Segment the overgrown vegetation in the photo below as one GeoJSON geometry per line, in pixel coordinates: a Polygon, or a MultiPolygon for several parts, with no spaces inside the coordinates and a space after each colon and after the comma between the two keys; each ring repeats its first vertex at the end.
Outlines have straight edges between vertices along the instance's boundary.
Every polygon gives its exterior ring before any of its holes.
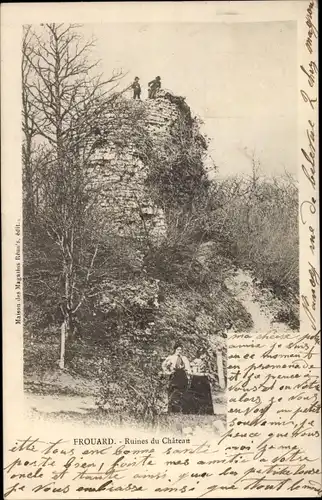
{"type": "Polygon", "coordinates": [[[298,224],[298,188],[297,183],[291,175],[287,173],[280,177],[266,176],[261,173],[260,162],[253,160],[253,175],[246,179],[230,178],[214,183],[212,198],[214,214],[213,220],[214,224],[209,226],[209,234],[220,244],[222,251],[237,266],[251,271],[257,283],[270,289],[273,293],[287,302],[293,311],[294,320],[298,316],[299,278],[299,247],[298,224]]]}

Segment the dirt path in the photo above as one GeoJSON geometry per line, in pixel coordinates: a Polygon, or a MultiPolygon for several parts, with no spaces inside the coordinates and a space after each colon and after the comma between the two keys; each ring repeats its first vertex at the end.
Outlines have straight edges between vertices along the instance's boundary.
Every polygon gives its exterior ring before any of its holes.
{"type": "Polygon", "coordinates": [[[236,275],[226,280],[226,285],[237,300],[241,302],[246,309],[251,314],[253,321],[253,326],[252,331],[256,332],[283,331],[290,331],[290,327],[284,323],[274,321],[274,318],[280,307],[279,301],[268,291],[262,290],[254,284],[251,274],[246,271],[238,270],[236,275]]]}
{"type": "Polygon", "coordinates": [[[74,412],[86,415],[90,411],[96,410],[97,408],[95,404],[95,398],[90,396],[60,395],[55,396],[53,395],[39,395],[31,393],[26,393],[26,399],[27,405],[30,410],[45,413],[52,413],[65,412],[63,413],[74,412]]]}
{"type": "MultiPolygon", "coordinates": [[[[31,418],[39,418],[54,421],[72,422],[74,424],[77,422],[83,425],[97,425],[114,428],[115,426],[127,424],[131,427],[138,428],[138,423],[128,418],[121,421],[120,415],[114,415],[98,408],[95,404],[95,398],[88,396],[69,396],[37,395],[30,393],[25,398],[27,412],[31,418]]],[[[226,404],[220,403],[215,403],[215,412],[214,416],[183,415],[184,416],[163,414],[159,416],[153,428],[162,431],[170,430],[173,432],[189,436],[193,434],[197,428],[199,433],[208,433],[220,435],[225,431],[226,409],[226,404]]],[[[142,422],[140,427],[144,428],[145,424],[142,422]]]]}

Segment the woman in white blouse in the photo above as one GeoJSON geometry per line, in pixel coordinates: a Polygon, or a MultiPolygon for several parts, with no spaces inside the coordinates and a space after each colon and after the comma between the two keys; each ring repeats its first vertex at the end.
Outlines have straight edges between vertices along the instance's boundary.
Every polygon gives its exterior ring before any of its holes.
{"type": "Polygon", "coordinates": [[[166,358],[162,364],[162,369],[164,374],[169,375],[168,400],[168,409],[169,413],[187,413],[185,396],[188,386],[191,369],[188,358],[182,354],[182,344],[176,344],[174,348],[174,353],[166,358]]]}

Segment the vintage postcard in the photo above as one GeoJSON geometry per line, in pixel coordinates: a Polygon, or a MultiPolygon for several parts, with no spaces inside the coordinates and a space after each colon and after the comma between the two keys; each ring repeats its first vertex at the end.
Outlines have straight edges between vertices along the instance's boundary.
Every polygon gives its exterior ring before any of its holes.
{"type": "Polygon", "coordinates": [[[244,2],[131,2],[4,4],[1,10],[2,251],[4,402],[4,498],[15,500],[170,498],[321,497],[320,299],[319,236],[317,2],[313,0],[244,2]]]}

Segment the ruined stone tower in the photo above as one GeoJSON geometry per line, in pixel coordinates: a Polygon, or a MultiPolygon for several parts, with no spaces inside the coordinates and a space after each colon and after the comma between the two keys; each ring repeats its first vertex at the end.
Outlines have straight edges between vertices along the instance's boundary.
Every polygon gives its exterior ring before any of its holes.
{"type": "Polygon", "coordinates": [[[175,133],[178,123],[190,116],[190,111],[183,98],[175,96],[168,92],[160,91],[156,99],[149,99],[143,102],[139,101],[127,100],[127,110],[123,115],[116,116],[119,110],[109,112],[109,117],[118,123],[118,130],[111,130],[107,131],[102,127],[99,141],[92,156],[91,166],[92,185],[100,194],[101,217],[108,218],[117,234],[137,238],[144,235],[155,240],[160,240],[166,232],[165,216],[162,209],[153,201],[146,183],[149,172],[149,158],[144,153],[144,145],[162,148],[162,143],[168,139],[170,135],[175,133]]]}

